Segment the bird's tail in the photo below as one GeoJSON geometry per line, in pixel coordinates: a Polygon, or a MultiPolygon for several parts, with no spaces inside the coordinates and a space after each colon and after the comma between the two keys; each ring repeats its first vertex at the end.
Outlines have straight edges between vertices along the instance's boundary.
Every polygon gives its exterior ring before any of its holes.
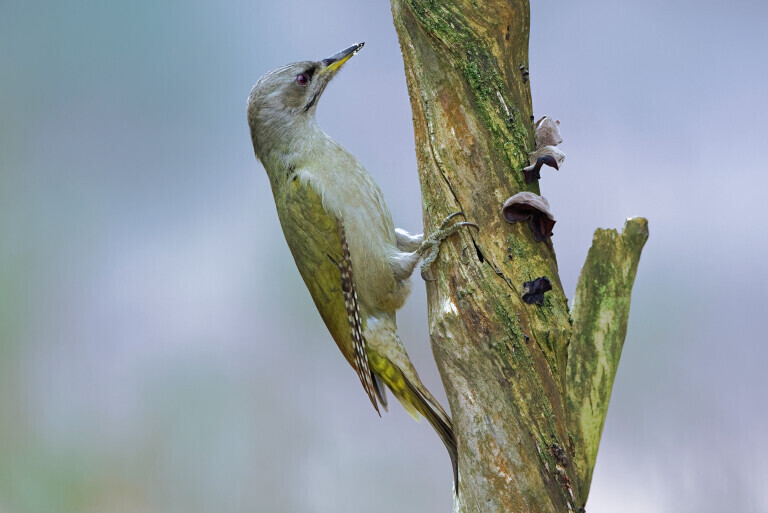
{"type": "Polygon", "coordinates": [[[437,401],[421,382],[409,361],[405,365],[409,368],[404,370],[391,362],[387,357],[369,352],[369,362],[374,373],[384,382],[407,411],[418,420],[420,414],[425,417],[432,426],[445,445],[451,460],[453,472],[455,493],[458,493],[458,474],[457,445],[452,426],[452,421],[437,401]]]}
{"type": "Polygon", "coordinates": [[[420,384],[426,394],[422,393],[419,387],[415,386],[406,379],[406,383],[418,399],[414,405],[419,412],[425,417],[435,430],[448,450],[452,465],[454,481],[454,487],[455,493],[458,493],[458,473],[457,446],[451,420],[439,404],[426,389],[420,384]]]}

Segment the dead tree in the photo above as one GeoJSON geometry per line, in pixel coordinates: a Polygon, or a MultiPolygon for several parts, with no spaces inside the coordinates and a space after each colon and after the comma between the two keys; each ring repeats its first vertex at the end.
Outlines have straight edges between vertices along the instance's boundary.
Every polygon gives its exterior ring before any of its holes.
{"type": "Polygon", "coordinates": [[[551,240],[538,241],[528,222],[507,223],[501,213],[503,201],[521,190],[539,194],[538,180],[526,185],[522,171],[535,147],[530,87],[527,77],[529,25],[529,3],[525,0],[392,0],[394,20],[401,46],[412,107],[426,232],[431,232],[450,212],[461,211],[481,228],[480,232],[467,231],[443,245],[440,257],[430,271],[436,281],[427,283],[429,320],[432,347],[449,400],[458,441],[461,481],[457,512],[554,512],[581,511],[587,499],[598,447],[627,325],[631,290],[640,254],[648,235],[646,219],[628,219],[622,233],[598,228],[581,274],[571,310],[562,288],[551,240]],[[522,300],[524,283],[547,276],[552,286],[537,305],[522,300]]]}

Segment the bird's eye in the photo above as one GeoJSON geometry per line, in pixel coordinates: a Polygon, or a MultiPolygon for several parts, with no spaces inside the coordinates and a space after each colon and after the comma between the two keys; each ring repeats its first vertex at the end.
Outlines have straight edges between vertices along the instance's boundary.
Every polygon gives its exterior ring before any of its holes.
{"type": "Polygon", "coordinates": [[[304,86],[308,84],[310,80],[308,75],[306,73],[302,73],[298,75],[297,74],[296,81],[299,85],[304,86]]]}

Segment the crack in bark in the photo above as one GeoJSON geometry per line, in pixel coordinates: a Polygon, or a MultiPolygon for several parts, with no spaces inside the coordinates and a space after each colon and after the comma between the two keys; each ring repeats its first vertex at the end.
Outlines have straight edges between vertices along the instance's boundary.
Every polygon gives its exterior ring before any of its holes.
{"type": "MultiPolygon", "coordinates": [[[[434,140],[434,132],[432,122],[432,116],[430,111],[429,100],[425,100],[424,105],[425,115],[429,137],[429,150],[438,172],[443,179],[460,211],[465,212],[453,187],[444,170],[444,165],[437,153],[434,140]]],[[[513,293],[519,294],[513,285],[510,279],[506,277],[500,267],[498,266],[488,257],[486,252],[482,252],[485,260],[491,267],[496,275],[500,277],[513,293]]],[[[473,235],[470,232],[469,236],[477,249],[479,247],[473,235]]]]}
{"type": "Polygon", "coordinates": [[[430,111],[429,100],[425,100],[424,103],[425,115],[429,137],[429,149],[438,171],[448,187],[455,202],[458,206],[460,211],[464,212],[461,204],[450,182],[443,171],[443,165],[439,157],[438,157],[434,142],[434,135],[435,135],[431,119],[432,119],[430,111]]]}
{"type": "MultiPolygon", "coordinates": [[[[429,99],[424,101],[425,115],[427,122],[427,126],[429,137],[429,149],[438,172],[443,179],[460,211],[466,213],[463,208],[457,194],[455,192],[451,183],[443,169],[444,165],[438,156],[434,141],[434,132],[431,120],[429,103],[429,99]]],[[[485,252],[481,252],[477,243],[472,233],[469,233],[470,238],[476,250],[483,257],[478,259],[482,265],[484,260],[490,262],[485,255],[485,252]]]]}

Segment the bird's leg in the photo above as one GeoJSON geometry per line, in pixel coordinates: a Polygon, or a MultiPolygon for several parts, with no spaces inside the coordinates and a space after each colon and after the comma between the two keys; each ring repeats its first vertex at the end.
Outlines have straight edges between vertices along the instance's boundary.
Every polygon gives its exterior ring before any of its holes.
{"type": "Polygon", "coordinates": [[[399,251],[412,252],[417,250],[421,245],[424,238],[423,234],[418,234],[414,235],[400,228],[395,228],[396,240],[396,245],[399,251]]]}
{"type": "MultiPolygon", "coordinates": [[[[422,256],[417,249],[411,252],[405,251],[400,251],[396,252],[391,256],[389,261],[395,280],[400,281],[407,280],[413,273],[415,268],[422,256]]],[[[418,244],[417,247],[418,248],[422,244],[418,244]]]]}
{"type": "Polygon", "coordinates": [[[423,234],[418,234],[414,235],[400,228],[395,228],[396,240],[396,246],[398,250],[390,259],[390,265],[393,271],[394,276],[397,281],[407,280],[413,273],[416,266],[421,258],[421,254],[418,251],[422,244],[424,238],[423,234]]]}
{"type": "Polygon", "coordinates": [[[434,262],[439,254],[440,245],[443,241],[461,228],[470,226],[480,230],[477,224],[470,222],[463,222],[455,223],[451,225],[450,221],[457,216],[464,214],[460,211],[452,214],[445,218],[437,230],[424,239],[420,247],[417,251],[423,256],[423,261],[421,267],[421,276],[426,281],[435,281],[427,276],[427,272],[432,263],[434,262]]]}
{"type": "Polygon", "coordinates": [[[469,222],[449,223],[454,218],[464,213],[455,212],[443,220],[439,228],[434,232],[425,238],[423,234],[413,235],[402,229],[396,228],[397,246],[400,251],[390,261],[396,281],[402,281],[411,276],[419,260],[423,259],[421,270],[422,278],[428,281],[433,281],[427,277],[428,269],[438,256],[440,244],[447,238],[463,227],[472,226],[479,229],[476,224],[469,222]]]}
{"type": "MultiPolygon", "coordinates": [[[[416,251],[421,247],[424,240],[424,234],[412,234],[405,230],[400,228],[395,228],[396,240],[396,245],[399,250],[405,252],[412,252],[416,251]]],[[[459,211],[452,214],[443,220],[438,231],[446,228],[450,220],[459,215],[463,215],[463,212],[459,211]]]]}

